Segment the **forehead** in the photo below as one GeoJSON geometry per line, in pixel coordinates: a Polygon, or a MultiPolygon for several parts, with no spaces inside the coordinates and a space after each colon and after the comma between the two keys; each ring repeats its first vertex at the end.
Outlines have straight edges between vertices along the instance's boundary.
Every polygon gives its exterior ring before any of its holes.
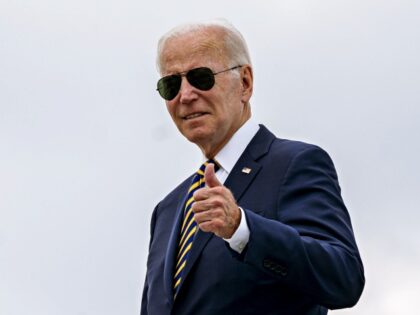
{"type": "Polygon", "coordinates": [[[220,30],[206,29],[204,30],[194,31],[168,39],[164,46],[161,56],[161,70],[162,74],[165,74],[185,71],[195,67],[204,66],[210,67],[220,64],[225,64],[227,60],[227,55],[225,50],[223,41],[224,35],[220,30]]]}

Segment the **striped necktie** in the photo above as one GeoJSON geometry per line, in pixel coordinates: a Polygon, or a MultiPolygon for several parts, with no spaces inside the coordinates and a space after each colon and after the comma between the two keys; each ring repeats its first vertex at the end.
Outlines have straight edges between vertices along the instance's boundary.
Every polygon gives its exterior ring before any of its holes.
{"type": "Polygon", "coordinates": [[[194,200],[193,195],[195,191],[205,187],[204,175],[204,171],[208,163],[213,163],[215,168],[215,173],[219,168],[218,164],[212,160],[208,160],[201,166],[194,176],[193,180],[188,192],[184,209],[184,217],[180,233],[180,240],[178,246],[178,255],[177,253],[174,281],[174,297],[177,296],[183,277],[183,271],[185,267],[194,238],[198,228],[193,216],[192,207],[194,200]]]}

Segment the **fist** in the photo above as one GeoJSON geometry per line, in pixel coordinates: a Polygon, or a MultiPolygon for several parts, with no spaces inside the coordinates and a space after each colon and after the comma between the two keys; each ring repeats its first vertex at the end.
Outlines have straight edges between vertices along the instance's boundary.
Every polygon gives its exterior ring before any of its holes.
{"type": "Polygon", "coordinates": [[[194,213],[194,217],[200,229],[205,232],[211,232],[222,238],[230,239],[238,227],[241,219],[241,212],[230,190],[221,184],[215,175],[214,166],[213,164],[208,164],[205,170],[204,176],[206,187],[203,188],[196,191],[193,196],[195,202],[192,206],[192,210],[194,213]]]}

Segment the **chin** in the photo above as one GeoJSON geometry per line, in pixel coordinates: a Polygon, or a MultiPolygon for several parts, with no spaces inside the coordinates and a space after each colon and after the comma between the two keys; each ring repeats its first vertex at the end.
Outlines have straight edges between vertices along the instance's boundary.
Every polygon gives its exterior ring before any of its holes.
{"type": "Polygon", "coordinates": [[[196,144],[200,146],[203,142],[209,142],[210,139],[213,139],[214,133],[209,132],[205,130],[188,130],[190,131],[183,132],[183,135],[191,142],[196,144]]]}
{"type": "Polygon", "coordinates": [[[209,139],[209,138],[210,137],[205,134],[186,134],[188,135],[184,135],[189,141],[194,143],[199,144],[209,139]]]}

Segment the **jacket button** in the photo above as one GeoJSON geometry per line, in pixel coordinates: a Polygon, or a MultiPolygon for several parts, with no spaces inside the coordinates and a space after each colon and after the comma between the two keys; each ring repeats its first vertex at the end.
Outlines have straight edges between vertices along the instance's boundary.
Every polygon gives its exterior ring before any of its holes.
{"type": "Polygon", "coordinates": [[[286,276],[287,274],[287,268],[283,266],[279,265],[276,265],[275,269],[273,270],[278,274],[279,274],[283,276],[286,276]]]}
{"type": "Polygon", "coordinates": [[[268,269],[273,272],[282,276],[286,276],[287,274],[287,268],[281,265],[276,263],[269,259],[265,259],[264,258],[263,263],[264,268],[268,269]]]}
{"type": "Polygon", "coordinates": [[[271,269],[273,265],[272,261],[268,259],[264,259],[263,262],[263,266],[266,268],[271,269]]]}

